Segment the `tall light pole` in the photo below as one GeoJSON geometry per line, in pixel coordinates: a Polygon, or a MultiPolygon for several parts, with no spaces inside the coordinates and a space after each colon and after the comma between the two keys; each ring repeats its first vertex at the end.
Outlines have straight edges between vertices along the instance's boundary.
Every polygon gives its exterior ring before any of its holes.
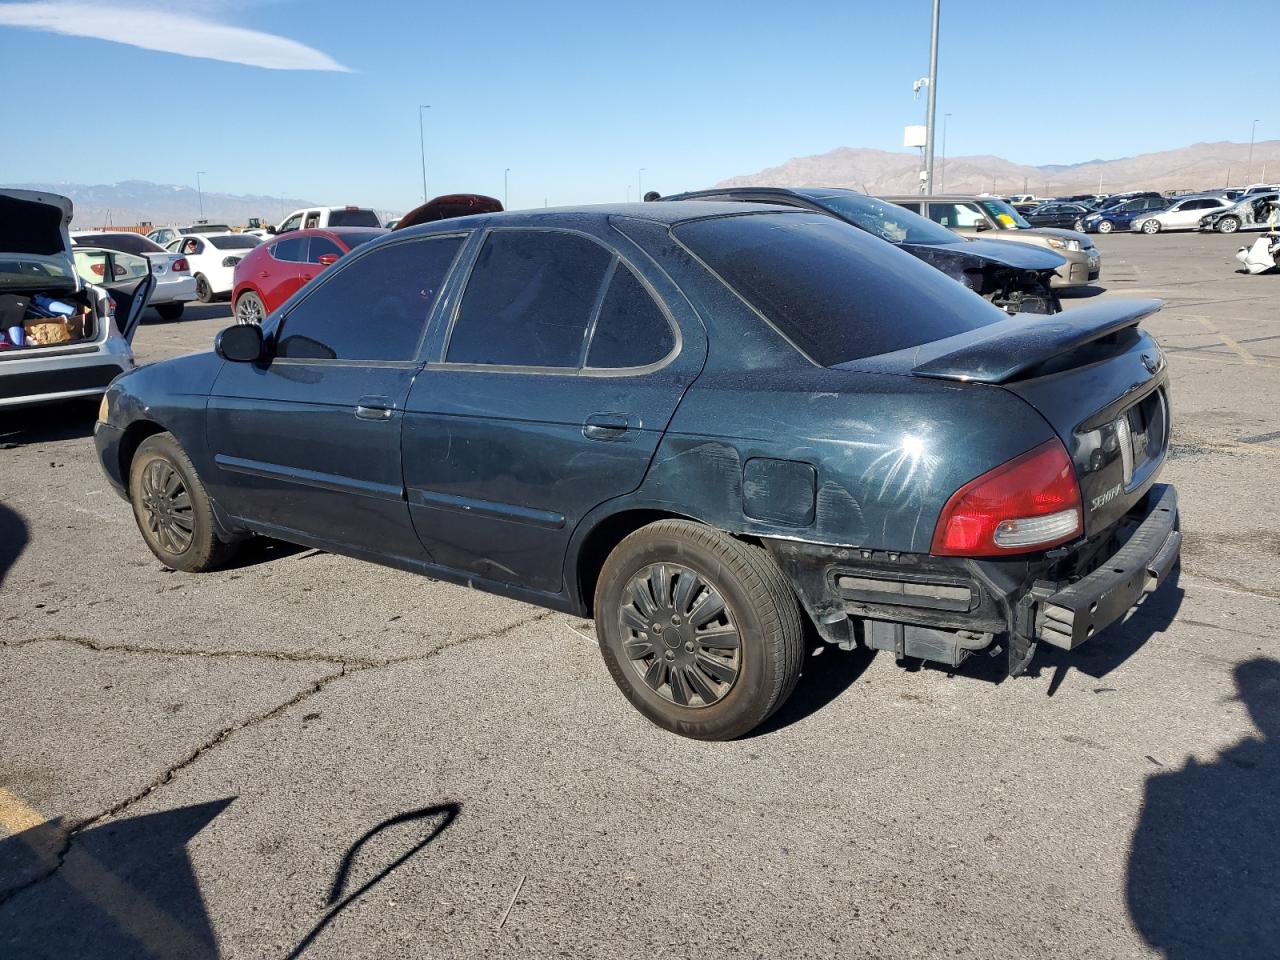
{"type": "Polygon", "coordinates": [[[424,204],[429,199],[427,195],[427,179],[425,161],[425,146],[423,112],[426,109],[430,109],[430,105],[418,105],[418,115],[420,130],[420,149],[423,199],[424,204]]]}
{"type": "Polygon", "coordinates": [[[643,200],[642,182],[642,174],[648,168],[640,167],[637,172],[637,200],[638,202],[643,200]]]}
{"type": "Polygon", "coordinates": [[[940,12],[940,0],[933,0],[933,4],[928,92],[926,136],[925,194],[933,195],[934,139],[934,132],[936,117],[937,73],[938,40],[940,12]]]}
{"type": "Polygon", "coordinates": [[[1252,176],[1252,155],[1256,132],[1256,126],[1259,121],[1260,120],[1256,119],[1252,122],[1250,143],[1247,166],[1247,177],[1252,176]]]}
{"type": "Polygon", "coordinates": [[[504,168],[504,200],[503,205],[504,209],[509,209],[509,178],[510,168],[504,168]]]}
{"type": "Polygon", "coordinates": [[[951,113],[945,113],[944,118],[941,154],[941,164],[939,172],[939,192],[944,192],[945,180],[945,165],[947,153],[947,135],[948,123],[951,113]]]}
{"type": "Polygon", "coordinates": [[[201,176],[207,172],[203,171],[196,171],[199,211],[199,217],[202,221],[204,218],[202,196],[202,191],[201,176]]]}

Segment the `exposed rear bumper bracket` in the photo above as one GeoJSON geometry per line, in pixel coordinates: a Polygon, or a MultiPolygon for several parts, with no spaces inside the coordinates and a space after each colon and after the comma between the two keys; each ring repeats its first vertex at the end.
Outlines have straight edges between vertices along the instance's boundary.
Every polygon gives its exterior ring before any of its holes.
{"type": "Polygon", "coordinates": [[[1097,569],[1080,580],[1048,596],[1037,608],[1034,637],[1058,648],[1072,650],[1126,613],[1144,594],[1153,590],[1165,580],[1178,559],[1181,542],[1179,529],[1176,490],[1170,485],[1155,485],[1148,495],[1148,512],[1129,540],[1097,569]]]}

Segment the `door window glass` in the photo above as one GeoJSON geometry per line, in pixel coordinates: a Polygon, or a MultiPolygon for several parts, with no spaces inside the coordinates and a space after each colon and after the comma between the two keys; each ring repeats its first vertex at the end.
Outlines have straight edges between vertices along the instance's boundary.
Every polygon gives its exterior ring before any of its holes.
{"type": "Polygon", "coordinates": [[[304,229],[310,229],[318,227],[320,224],[320,211],[312,211],[307,214],[305,220],[304,229]]]}
{"type": "Polygon", "coordinates": [[[661,308],[630,269],[619,263],[610,282],[593,332],[586,365],[595,368],[615,368],[647,366],[661,360],[671,352],[675,342],[671,328],[661,308]]]}
{"type": "Polygon", "coordinates": [[[301,222],[302,214],[297,214],[290,217],[279,227],[278,232],[281,233],[298,229],[301,222]]]}
{"type": "Polygon", "coordinates": [[[283,262],[305,262],[306,237],[293,237],[277,241],[271,249],[271,255],[277,260],[283,262]]]}
{"type": "Polygon", "coordinates": [[[325,237],[311,237],[307,253],[307,262],[317,264],[321,255],[328,254],[338,257],[342,257],[343,251],[337,244],[325,237]]]}
{"type": "Polygon", "coordinates": [[[936,222],[949,228],[972,228],[981,222],[985,222],[985,218],[982,213],[970,205],[962,203],[946,203],[934,202],[929,204],[929,217],[936,222]]]}
{"type": "Polygon", "coordinates": [[[587,328],[612,254],[584,236],[564,232],[503,230],[491,233],[486,239],[467,284],[446,355],[447,362],[460,363],[575,368],[579,365],[587,328]]]}
{"type": "Polygon", "coordinates": [[[463,239],[453,236],[410,241],[376,249],[341,268],[325,272],[318,288],[294,308],[284,320],[275,354],[287,358],[386,361],[414,360],[425,322],[463,239]]]}

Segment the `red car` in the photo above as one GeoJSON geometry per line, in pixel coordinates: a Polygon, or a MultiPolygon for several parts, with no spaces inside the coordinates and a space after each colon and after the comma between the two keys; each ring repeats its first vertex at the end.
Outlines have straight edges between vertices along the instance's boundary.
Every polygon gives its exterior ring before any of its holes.
{"type": "Polygon", "coordinates": [[[258,324],[318,273],[361,244],[389,233],[386,229],[362,227],[337,227],[329,229],[308,229],[288,232],[256,247],[235,266],[233,292],[234,312],[237,322],[258,324]]]}

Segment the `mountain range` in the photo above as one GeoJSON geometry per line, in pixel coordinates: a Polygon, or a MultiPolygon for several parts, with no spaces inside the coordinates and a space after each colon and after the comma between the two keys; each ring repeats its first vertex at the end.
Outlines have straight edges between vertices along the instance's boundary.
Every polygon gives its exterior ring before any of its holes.
{"type": "MultiPolygon", "coordinates": [[[[1094,160],[1078,164],[1033,166],[1020,164],[995,156],[954,156],[935,160],[935,192],[1014,194],[1027,192],[1047,197],[1098,192],[1113,193],[1141,189],[1165,191],[1204,190],[1261,181],[1269,168],[1272,182],[1280,182],[1280,139],[1254,143],[1250,162],[1250,144],[1226,142],[1198,143],[1187,147],[1112,160],[1094,160]]],[[[715,186],[841,186],[873,194],[917,193],[922,162],[918,153],[842,147],[818,155],[794,158],[756,173],[731,177],[715,186]]]]}

